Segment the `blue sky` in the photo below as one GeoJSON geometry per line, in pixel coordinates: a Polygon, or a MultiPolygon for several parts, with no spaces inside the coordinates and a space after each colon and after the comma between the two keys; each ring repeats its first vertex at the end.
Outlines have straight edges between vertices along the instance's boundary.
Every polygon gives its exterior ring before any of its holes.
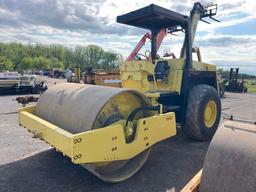
{"type": "MultiPolygon", "coordinates": [[[[126,57],[141,37],[147,31],[115,23],[116,16],[153,3],[178,12],[188,15],[195,1],[185,0],[121,0],[37,0],[0,0],[0,42],[9,42],[36,43],[49,44],[53,43],[62,44],[68,47],[73,47],[80,45],[96,44],[101,46],[107,50],[119,53],[126,57]]],[[[218,4],[218,15],[215,17],[222,21],[219,23],[214,22],[210,25],[200,22],[194,45],[200,47],[202,53],[203,61],[216,64],[220,67],[227,69],[230,67],[240,67],[241,71],[256,75],[256,56],[255,52],[256,48],[256,2],[253,0],[218,0],[214,1],[210,1],[218,4]]],[[[170,50],[179,55],[180,47],[183,35],[176,36],[167,36],[164,41],[159,51],[160,55],[164,50],[170,50]]],[[[205,4],[209,3],[207,0],[200,1],[205,4]]]]}

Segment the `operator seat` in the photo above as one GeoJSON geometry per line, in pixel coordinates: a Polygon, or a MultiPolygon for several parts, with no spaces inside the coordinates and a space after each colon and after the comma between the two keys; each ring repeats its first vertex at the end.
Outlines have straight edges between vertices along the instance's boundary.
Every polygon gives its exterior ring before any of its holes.
{"type": "MultiPolygon", "coordinates": [[[[168,78],[170,66],[169,66],[167,61],[158,61],[155,67],[155,70],[154,70],[156,81],[161,80],[159,81],[164,81],[168,78]]],[[[149,75],[148,76],[148,81],[154,81],[153,75],[151,74],[149,75]]]]}

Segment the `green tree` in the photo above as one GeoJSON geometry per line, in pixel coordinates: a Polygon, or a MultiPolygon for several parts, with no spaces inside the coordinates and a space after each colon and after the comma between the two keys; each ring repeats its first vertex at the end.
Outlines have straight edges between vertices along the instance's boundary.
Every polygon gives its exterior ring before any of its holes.
{"type": "Polygon", "coordinates": [[[86,45],[84,57],[86,58],[86,64],[87,66],[91,66],[95,68],[99,68],[101,67],[100,64],[100,60],[101,60],[104,53],[104,50],[100,47],[96,45],[88,45],[87,47],[86,45]]]}
{"type": "Polygon", "coordinates": [[[20,43],[0,43],[0,55],[8,59],[7,66],[1,66],[1,68],[6,68],[16,70],[29,69],[52,68],[50,67],[59,68],[73,68],[78,65],[83,71],[87,66],[91,66],[95,68],[104,68],[106,69],[115,67],[114,54],[109,52],[105,52],[100,46],[95,45],[81,46],[77,46],[74,48],[68,48],[61,45],[51,44],[53,45],[43,45],[39,43],[35,45],[29,44],[25,45],[20,43]]]}
{"type": "Polygon", "coordinates": [[[117,65],[116,54],[109,52],[104,52],[103,56],[102,54],[101,64],[102,68],[107,70],[108,69],[113,69],[117,68],[117,65]]]}
{"type": "Polygon", "coordinates": [[[13,65],[11,61],[12,60],[10,60],[5,56],[0,56],[0,68],[1,72],[3,70],[13,70],[13,65]]]}
{"type": "Polygon", "coordinates": [[[22,44],[11,43],[10,49],[11,47],[12,51],[11,53],[10,51],[11,56],[10,54],[10,58],[8,57],[11,61],[12,60],[13,65],[13,69],[15,70],[18,69],[20,64],[21,64],[21,60],[26,56],[25,50],[22,44]]]}
{"type": "Polygon", "coordinates": [[[81,46],[76,46],[73,53],[74,57],[74,64],[77,66],[81,66],[79,67],[83,70],[86,66],[86,64],[85,57],[86,59],[85,52],[85,47],[81,46]]]}
{"type": "Polygon", "coordinates": [[[53,57],[51,59],[50,57],[49,63],[50,61],[49,65],[50,63],[49,67],[52,68],[59,68],[63,69],[64,68],[64,64],[57,59],[58,58],[53,57]]]}
{"type": "Polygon", "coordinates": [[[33,67],[34,61],[32,57],[24,57],[21,61],[19,67],[17,67],[21,70],[26,70],[34,68],[33,67]]]}
{"type": "Polygon", "coordinates": [[[39,70],[45,69],[49,68],[50,64],[50,60],[42,56],[37,57],[33,58],[33,68],[39,70]]]}
{"type": "Polygon", "coordinates": [[[72,49],[69,49],[65,48],[64,55],[64,59],[63,64],[64,62],[64,68],[74,68],[75,64],[73,63],[75,62],[74,53],[72,49]]]}

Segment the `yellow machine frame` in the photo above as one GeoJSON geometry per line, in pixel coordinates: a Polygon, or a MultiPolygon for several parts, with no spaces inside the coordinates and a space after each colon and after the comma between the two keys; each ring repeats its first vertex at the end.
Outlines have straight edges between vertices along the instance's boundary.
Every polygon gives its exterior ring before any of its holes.
{"type": "Polygon", "coordinates": [[[71,158],[72,162],[78,164],[110,161],[131,159],[154,144],[162,140],[170,137],[176,135],[176,126],[175,113],[171,112],[170,113],[160,114],[144,118],[138,120],[136,135],[134,140],[130,143],[126,143],[124,129],[123,125],[120,123],[116,123],[103,128],[75,134],[70,133],[57,126],[46,121],[45,120],[34,115],[35,110],[35,106],[31,106],[20,109],[19,117],[19,124],[31,131],[36,136],[42,139],[61,152],[71,158]]]}
{"type": "MultiPolygon", "coordinates": [[[[180,93],[181,89],[185,59],[164,59],[164,61],[167,61],[170,68],[167,81],[155,81],[155,66],[152,62],[145,60],[131,61],[127,61],[120,64],[121,79],[122,83],[122,87],[135,89],[141,92],[146,93],[146,95],[150,97],[147,92],[155,90],[174,91],[180,93]],[[147,77],[149,74],[153,75],[154,81],[148,81],[147,77]]],[[[207,71],[216,72],[217,70],[215,65],[199,62],[197,61],[193,61],[192,66],[192,70],[199,71],[207,71]]],[[[159,60],[156,60],[156,64],[159,60]]]]}

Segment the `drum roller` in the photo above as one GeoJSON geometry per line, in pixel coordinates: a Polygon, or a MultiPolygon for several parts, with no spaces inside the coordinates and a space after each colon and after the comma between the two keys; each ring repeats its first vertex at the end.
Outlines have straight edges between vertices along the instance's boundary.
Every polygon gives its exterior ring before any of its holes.
{"type": "Polygon", "coordinates": [[[227,121],[219,128],[214,137],[211,143],[208,151],[206,157],[203,168],[203,172],[201,180],[200,188],[200,192],[249,192],[256,191],[256,126],[252,124],[243,123],[237,122],[227,121]]]}
{"type": "MultiPolygon", "coordinates": [[[[88,85],[76,84],[69,83],[71,84],[59,84],[51,88],[41,95],[36,108],[35,114],[40,117],[56,125],[69,132],[74,134],[101,128],[116,122],[125,122],[131,112],[140,107],[147,105],[146,100],[143,95],[136,91],[118,88],[88,85]]],[[[110,182],[118,182],[127,179],[138,171],[146,161],[150,151],[150,148],[130,160],[88,164],[81,164],[83,166],[95,175],[103,180],[110,182]]],[[[145,112],[139,112],[134,120],[146,116],[145,112]]]]}

